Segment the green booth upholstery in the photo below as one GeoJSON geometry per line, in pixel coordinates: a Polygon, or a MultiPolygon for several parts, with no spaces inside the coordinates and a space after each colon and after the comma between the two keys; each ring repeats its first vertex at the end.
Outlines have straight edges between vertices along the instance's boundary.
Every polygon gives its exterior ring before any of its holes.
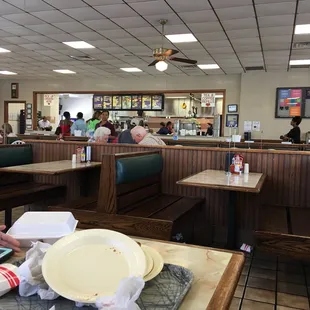
{"type": "Polygon", "coordinates": [[[116,160],[116,185],[122,184],[129,183],[137,181],[160,174],[163,169],[163,159],[161,154],[153,154],[147,155],[134,157],[122,158],[116,160]]]}
{"type": "Polygon", "coordinates": [[[6,146],[7,145],[0,147],[0,168],[4,167],[21,165],[30,164],[33,162],[33,156],[32,149],[31,145],[26,145],[6,146]]]}

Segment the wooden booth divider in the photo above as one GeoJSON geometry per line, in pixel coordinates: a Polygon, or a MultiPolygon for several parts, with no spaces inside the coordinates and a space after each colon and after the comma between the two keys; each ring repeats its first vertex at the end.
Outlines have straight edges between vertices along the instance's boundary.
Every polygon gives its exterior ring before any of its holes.
{"type": "MultiPolygon", "coordinates": [[[[245,162],[249,163],[251,172],[261,172],[267,175],[267,179],[262,191],[259,195],[244,193],[238,193],[238,212],[237,216],[240,240],[251,243],[253,239],[253,231],[259,228],[259,213],[264,214],[265,210],[275,207],[286,208],[309,208],[310,192],[307,187],[310,182],[310,175],[307,171],[310,167],[310,153],[302,151],[284,151],[236,149],[230,152],[238,152],[244,156],[245,162]]],[[[134,152],[161,149],[164,161],[164,168],[162,174],[162,192],[167,194],[185,196],[205,197],[204,213],[206,222],[206,235],[212,233],[213,241],[222,242],[226,239],[228,194],[221,190],[203,189],[179,186],[175,183],[181,179],[207,169],[215,169],[224,170],[225,158],[228,149],[216,148],[190,147],[166,146],[162,147],[113,144],[102,144],[92,143],[92,161],[101,161],[102,154],[112,154],[128,152],[134,152]]],[[[67,142],[28,140],[33,148],[34,162],[43,162],[70,159],[78,146],[89,144],[82,142],[67,142]]],[[[66,183],[70,198],[77,198],[79,194],[78,189],[72,179],[72,175],[68,175],[65,179],[56,181],[66,183]]],[[[96,176],[91,177],[90,187],[94,191],[98,190],[99,170],[96,176]]],[[[56,182],[47,176],[36,176],[40,182],[56,182]]],[[[277,223],[278,218],[271,213],[269,221],[277,223]]]]}

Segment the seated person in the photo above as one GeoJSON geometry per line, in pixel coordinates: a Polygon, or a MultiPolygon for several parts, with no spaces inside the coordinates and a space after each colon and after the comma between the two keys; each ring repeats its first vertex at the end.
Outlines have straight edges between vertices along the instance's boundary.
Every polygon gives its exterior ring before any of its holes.
{"type": "Polygon", "coordinates": [[[147,133],[147,132],[144,127],[140,126],[135,126],[131,131],[132,138],[140,145],[166,145],[159,137],[155,136],[150,133],[147,133]]]}
{"type": "Polygon", "coordinates": [[[77,120],[72,124],[71,129],[71,135],[75,135],[75,131],[81,131],[81,136],[85,136],[87,127],[85,120],[83,118],[83,114],[82,112],[78,112],[77,115],[77,120]]]}
{"type": "Polygon", "coordinates": [[[11,125],[9,123],[5,123],[2,125],[2,129],[0,131],[0,143],[4,142],[3,141],[4,134],[5,134],[7,138],[17,138],[17,136],[14,132],[13,134],[13,129],[11,125]]]}
{"type": "Polygon", "coordinates": [[[17,240],[10,236],[2,232],[6,227],[4,225],[0,225],[0,247],[5,247],[10,248],[17,252],[20,252],[20,244],[17,240]]]}
{"type": "Polygon", "coordinates": [[[44,117],[38,122],[39,128],[39,129],[44,130],[51,131],[52,129],[52,127],[46,116],[42,116],[44,117]]]}
{"type": "Polygon", "coordinates": [[[97,128],[94,134],[93,138],[94,142],[99,143],[108,143],[109,138],[111,134],[111,130],[109,128],[105,127],[101,127],[97,128]]]}
{"type": "Polygon", "coordinates": [[[291,123],[290,123],[293,128],[285,135],[279,137],[284,141],[290,141],[294,143],[299,144],[301,143],[301,137],[300,139],[301,132],[299,126],[300,122],[301,124],[302,119],[300,116],[296,116],[292,118],[291,123]]]}
{"type": "MultiPolygon", "coordinates": [[[[159,134],[164,135],[171,134],[173,132],[172,123],[170,120],[164,127],[160,128],[160,130],[156,133],[159,134]]],[[[164,124],[163,122],[159,124],[162,126],[162,124],[164,124]]]]}
{"type": "Polygon", "coordinates": [[[118,137],[118,143],[125,144],[136,144],[135,140],[132,137],[131,132],[131,128],[132,130],[135,126],[134,123],[131,122],[129,129],[122,131],[118,137]]]}

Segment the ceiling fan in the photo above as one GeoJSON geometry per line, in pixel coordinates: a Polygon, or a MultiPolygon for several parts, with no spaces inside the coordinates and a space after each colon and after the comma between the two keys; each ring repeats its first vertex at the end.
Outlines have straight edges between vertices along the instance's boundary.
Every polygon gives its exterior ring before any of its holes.
{"type": "MultiPolygon", "coordinates": [[[[155,60],[147,66],[155,66],[157,70],[161,71],[165,71],[168,67],[167,60],[180,62],[194,65],[198,62],[195,60],[188,59],[175,57],[174,55],[180,52],[177,50],[164,48],[164,28],[168,21],[163,19],[159,21],[162,26],[162,46],[153,50],[153,56],[146,56],[155,58],[155,60]]],[[[133,55],[129,55],[127,56],[131,56],[133,55]]]]}

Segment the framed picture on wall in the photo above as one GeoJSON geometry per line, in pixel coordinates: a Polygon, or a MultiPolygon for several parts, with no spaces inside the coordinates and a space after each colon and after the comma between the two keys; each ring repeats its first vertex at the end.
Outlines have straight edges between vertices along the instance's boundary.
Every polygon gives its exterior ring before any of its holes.
{"type": "Polygon", "coordinates": [[[238,112],[238,105],[236,104],[231,104],[227,106],[227,112],[230,113],[234,113],[238,112]]]}
{"type": "Polygon", "coordinates": [[[226,127],[238,127],[238,125],[239,115],[237,114],[226,114],[226,127]]]}
{"type": "Polygon", "coordinates": [[[131,110],[132,106],[132,99],[131,95],[126,95],[122,96],[122,109],[125,110],[131,110]]]}
{"type": "Polygon", "coordinates": [[[296,116],[304,116],[303,114],[304,110],[303,106],[306,89],[302,87],[294,87],[290,88],[277,88],[276,94],[276,98],[275,117],[278,118],[290,118],[296,116]]]}
{"type": "Polygon", "coordinates": [[[142,96],[140,95],[133,95],[132,98],[132,109],[136,110],[140,110],[142,107],[142,96]]]}
{"type": "Polygon", "coordinates": [[[161,110],[163,109],[164,101],[164,96],[162,95],[153,95],[152,98],[152,110],[161,110]]]}

